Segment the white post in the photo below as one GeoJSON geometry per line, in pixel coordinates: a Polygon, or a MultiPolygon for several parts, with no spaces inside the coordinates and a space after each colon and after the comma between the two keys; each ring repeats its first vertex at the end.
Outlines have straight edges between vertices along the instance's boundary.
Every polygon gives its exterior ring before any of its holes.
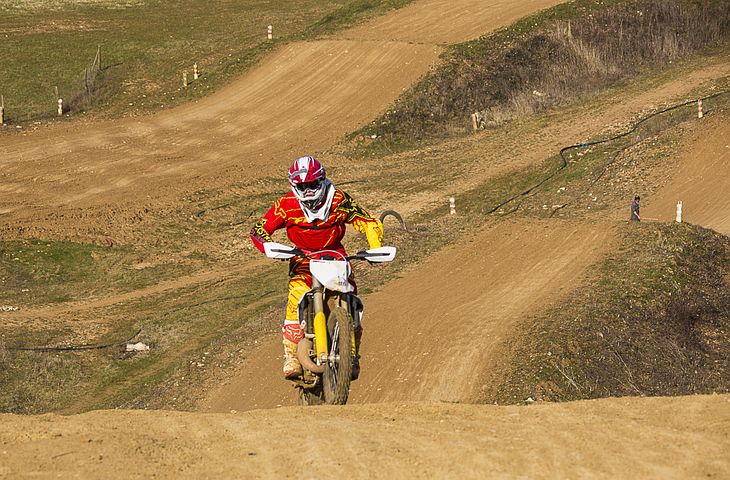
{"type": "Polygon", "coordinates": [[[0,95],[0,125],[3,125],[4,123],[4,96],[0,95]]]}
{"type": "Polygon", "coordinates": [[[58,111],[58,116],[62,116],[63,112],[63,101],[60,97],[58,100],[58,108],[57,113],[58,111]]]}
{"type": "Polygon", "coordinates": [[[702,99],[699,99],[698,102],[698,118],[703,118],[703,104],[702,99]]]}
{"type": "Polygon", "coordinates": [[[267,30],[267,36],[268,40],[272,40],[273,38],[273,27],[272,25],[268,25],[267,30]]]}
{"type": "Polygon", "coordinates": [[[683,205],[682,201],[680,201],[677,203],[676,212],[676,221],[677,223],[681,223],[682,221],[682,211],[683,205]]]}
{"type": "Polygon", "coordinates": [[[185,70],[183,73],[183,87],[187,87],[188,86],[188,82],[187,73],[185,70]]]}
{"type": "Polygon", "coordinates": [[[474,114],[471,114],[471,117],[473,129],[475,132],[478,128],[477,114],[476,113],[472,113],[474,114]]]}
{"type": "Polygon", "coordinates": [[[450,209],[450,213],[451,215],[456,214],[455,198],[454,197],[450,197],[449,200],[450,209]]]}
{"type": "Polygon", "coordinates": [[[193,66],[193,79],[196,80],[199,78],[198,69],[197,63],[196,62],[193,66]]]}

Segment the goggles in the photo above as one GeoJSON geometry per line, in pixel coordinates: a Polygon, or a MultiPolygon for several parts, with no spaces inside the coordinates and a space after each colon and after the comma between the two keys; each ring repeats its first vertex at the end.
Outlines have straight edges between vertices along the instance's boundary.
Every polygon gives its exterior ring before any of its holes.
{"type": "Polygon", "coordinates": [[[304,182],[298,183],[293,186],[300,192],[304,193],[302,192],[317,190],[321,188],[323,184],[323,179],[318,179],[311,182],[304,182]]]}

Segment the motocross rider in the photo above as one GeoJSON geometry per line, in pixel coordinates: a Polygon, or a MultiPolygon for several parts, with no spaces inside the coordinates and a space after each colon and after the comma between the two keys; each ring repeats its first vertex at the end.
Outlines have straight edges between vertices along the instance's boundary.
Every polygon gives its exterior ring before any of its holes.
{"type": "MultiPolygon", "coordinates": [[[[250,233],[253,244],[264,253],[263,243],[272,241],[271,236],[277,229],[286,228],[289,240],[298,248],[305,251],[333,250],[346,254],[342,242],[346,229],[346,224],[350,224],[358,231],[366,235],[370,248],[380,247],[383,239],[383,223],[359,206],[351,196],[334,186],[326,176],[325,169],[321,162],[312,156],[304,156],[295,160],[287,175],[292,191],[279,198],[263,217],[255,224],[250,233]]],[[[298,319],[298,306],[300,298],[311,288],[312,282],[308,259],[295,257],[290,260],[287,309],[282,331],[285,356],[283,370],[285,379],[294,379],[302,374],[302,367],[296,356],[297,343],[305,336],[298,319]]],[[[355,380],[359,375],[359,355],[355,355],[352,376],[355,380]]],[[[358,351],[363,328],[359,327],[355,330],[356,351],[358,351]]]]}

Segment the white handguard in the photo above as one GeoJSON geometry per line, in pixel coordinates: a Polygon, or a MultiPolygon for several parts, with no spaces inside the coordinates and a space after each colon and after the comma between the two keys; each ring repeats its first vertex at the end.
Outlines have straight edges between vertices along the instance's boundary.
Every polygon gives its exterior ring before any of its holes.
{"type": "Polygon", "coordinates": [[[291,258],[295,256],[294,248],[286,245],[275,242],[264,242],[263,245],[266,256],[270,258],[283,260],[291,258]]]}
{"type": "Polygon", "coordinates": [[[366,259],[370,262],[378,263],[383,262],[389,262],[394,260],[396,253],[396,247],[388,246],[382,246],[382,247],[370,249],[365,251],[366,255],[365,254],[366,259]]]}

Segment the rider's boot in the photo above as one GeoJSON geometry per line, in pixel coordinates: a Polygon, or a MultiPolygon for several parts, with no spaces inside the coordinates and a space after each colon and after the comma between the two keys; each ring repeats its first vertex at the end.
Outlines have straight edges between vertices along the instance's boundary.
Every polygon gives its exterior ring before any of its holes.
{"type": "Polygon", "coordinates": [[[353,364],[351,376],[351,380],[358,380],[360,373],[360,357],[359,352],[362,335],[362,326],[357,326],[354,331],[355,349],[353,360],[353,364]]]}
{"type": "Polygon", "coordinates": [[[284,355],[283,374],[286,379],[294,379],[302,375],[303,371],[302,367],[296,355],[297,344],[285,338],[283,339],[284,351],[284,355]]]}
{"type": "Polygon", "coordinates": [[[298,322],[294,322],[286,321],[282,331],[283,335],[284,357],[283,374],[286,379],[294,379],[302,375],[303,371],[302,367],[296,355],[297,347],[298,342],[302,339],[304,335],[298,322]]]}

